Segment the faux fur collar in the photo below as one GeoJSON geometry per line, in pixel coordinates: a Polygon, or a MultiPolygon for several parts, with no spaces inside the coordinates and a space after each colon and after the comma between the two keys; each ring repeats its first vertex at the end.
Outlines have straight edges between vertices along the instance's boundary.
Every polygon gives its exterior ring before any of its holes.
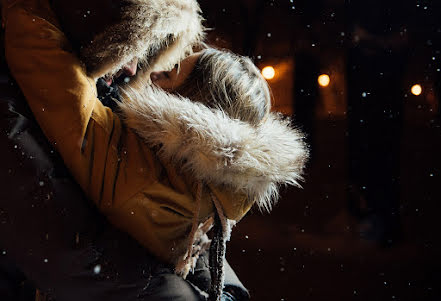
{"type": "Polygon", "coordinates": [[[121,107],[123,118],[127,126],[136,131],[151,147],[156,146],[160,148],[159,155],[163,158],[182,165],[184,169],[191,171],[197,180],[216,185],[227,185],[247,194],[253,199],[261,209],[270,210],[277,199],[279,186],[285,184],[299,186],[308,152],[303,140],[304,136],[290,126],[290,121],[273,112],[256,128],[244,122],[229,118],[223,111],[211,109],[202,104],[193,102],[188,99],[169,94],[161,90],[149,87],[142,91],[126,90],[121,107]]]}
{"type": "Polygon", "coordinates": [[[117,62],[109,73],[114,74],[135,57],[147,64],[146,68],[151,68],[150,64],[159,62],[161,70],[167,70],[192,52],[192,47],[202,41],[204,36],[204,30],[200,8],[196,0],[125,0],[126,4],[122,9],[120,21],[95,37],[91,43],[81,49],[81,55],[88,66],[98,66],[106,59],[112,58],[111,61],[117,62]]]}

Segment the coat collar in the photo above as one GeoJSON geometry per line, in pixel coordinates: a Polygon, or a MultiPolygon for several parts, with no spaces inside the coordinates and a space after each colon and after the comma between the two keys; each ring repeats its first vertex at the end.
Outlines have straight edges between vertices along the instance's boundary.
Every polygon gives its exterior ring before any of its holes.
{"type": "Polygon", "coordinates": [[[247,194],[261,209],[270,210],[277,199],[280,185],[290,185],[299,186],[303,170],[308,154],[303,135],[291,126],[290,121],[278,114],[271,113],[257,128],[236,119],[231,119],[220,109],[212,109],[200,103],[193,102],[186,98],[169,94],[161,90],[148,86],[141,91],[132,89],[123,90],[124,97],[120,107],[124,121],[128,127],[134,130],[151,147],[159,147],[159,157],[181,165],[184,170],[191,172],[196,180],[217,186],[226,185],[237,191],[247,194]]]}

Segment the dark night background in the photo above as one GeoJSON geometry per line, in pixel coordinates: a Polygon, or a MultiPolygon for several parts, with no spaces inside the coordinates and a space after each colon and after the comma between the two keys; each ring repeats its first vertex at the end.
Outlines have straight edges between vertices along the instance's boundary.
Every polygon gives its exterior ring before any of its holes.
{"type": "Polygon", "coordinates": [[[271,214],[261,214],[256,210],[247,216],[234,230],[228,248],[228,259],[252,294],[252,300],[441,300],[440,286],[441,280],[439,217],[441,194],[441,130],[440,125],[441,5],[439,1],[376,0],[362,1],[324,0],[227,0],[221,1],[199,0],[206,19],[206,26],[212,28],[208,36],[210,43],[252,57],[260,68],[269,65],[275,66],[276,76],[269,82],[274,98],[274,109],[293,116],[297,125],[307,133],[311,151],[311,159],[306,170],[304,189],[284,188],[278,204],[271,214]],[[323,88],[317,84],[317,77],[324,73],[330,76],[330,85],[323,88]],[[411,88],[415,83],[422,86],[421,96],[412,95],[411,88]]]}

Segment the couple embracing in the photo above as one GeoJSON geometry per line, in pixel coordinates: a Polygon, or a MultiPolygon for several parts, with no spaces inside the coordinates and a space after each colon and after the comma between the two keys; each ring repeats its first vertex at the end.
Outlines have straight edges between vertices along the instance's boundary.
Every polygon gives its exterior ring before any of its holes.
{"type": "MultiPolygon", "coordinates": [[[[29,160],[38,179],[31,189],[25,182],[15,183],[24,191],[33,191],[31,199],[13,199],[19,192],[11,191],[2,202],[8,217],[2,232],[27,236],[34,231],[39,237],[35,246],[15,239],[0,241],[0,246],[10,250],[10,258],[49,300],[78,300],[245,300],[249,295],[225,260],[226,243],[233,227],[254,205],[264,210],[270,210],[278,195],[278,187],[285,184],[298,185],[307,154],[302,135],[290,126],[289,122],[270,111],[271,101],[268,86],[253,63],[247,58],[205,46],[201,12],[195,0],[126,0],[122,1],[2,0],[2,15],[6,62],[12,75],[32,112],[21,113],[10,98],[5,99],[8,108],[7,137],[10,157],[17,162],[20,152],[29,160]],[[34,122],[34,117],[40,128],[30,132],[25,124],[34,122]],[[73,195],[86,196],[86,201],[69,199],[73,195]],[[41,272],[45,267],[54,266],[48,276],[41,272]],[[46,138],[34,138],[40,129],[46,138]],[[107,221],[100,221],[100,213],[107,221]]],[[[9,182],[19,173],[11,164],[9,182]]]]}

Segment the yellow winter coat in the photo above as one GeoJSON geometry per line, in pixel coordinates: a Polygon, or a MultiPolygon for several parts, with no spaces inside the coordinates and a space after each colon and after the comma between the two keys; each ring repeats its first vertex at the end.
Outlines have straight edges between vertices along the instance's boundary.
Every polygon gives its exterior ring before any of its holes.
{"type": "Polygon", "coordinates": [[[94,79],[88,77],[83,66],[72,52],[69,43],[60,28],[46,1],[27,0],[4,6],[5,49],[8,64],[39,124],[50,142],[56,147],[70,171],[87,195],[113,224],[130,234],[155,255],[167,262],[175,264],[184,255],[195,211],[195,198],[197,182],[204,182],[198,221],[203,222],[214,212],[210,191],[217,197],[227,218],[239,221],[256,201],[261,207],[271,207],[271,201],[277,194],[277,186],[282,183],[296,184],[302,170],[306,154],[301,136],[275,115],[271,115],[261,127],[257,129],[188,100],[174,97],[157,90],[147,89],[124,108],[128,126],[114,113],[97,99],[94,79]],[[180,118],[183,109],[190,120],[180,118]]]}

